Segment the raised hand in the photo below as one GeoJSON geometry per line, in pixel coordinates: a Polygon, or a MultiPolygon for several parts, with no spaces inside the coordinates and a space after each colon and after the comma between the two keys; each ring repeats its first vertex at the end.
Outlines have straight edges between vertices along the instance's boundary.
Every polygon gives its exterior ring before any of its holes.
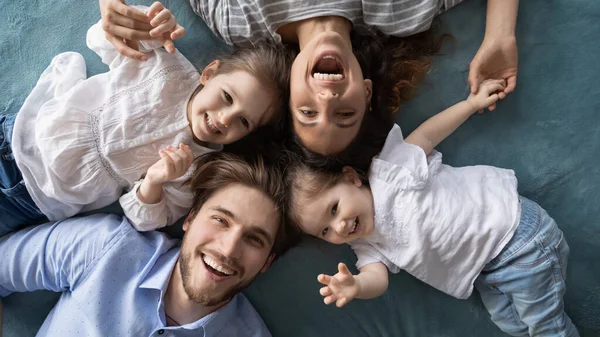
{"type": "Polygon", "coordinates": [[[146,15],[151,19],[150,24],[153,28],[149,31],[150,36],[163,40],[163,45],[169,53],[174,53],[175,49],[173,41],[184,36],[185,34],[185,29],[180,25],[178,23],[174,15],[159,2],[154,2],[146,15]]]}
{"type": "Polygon", "coordinates": [[[504,79],[487,79],[482,82],[477,93],[475,94],[471,93],[467,99],[467,102],[472,105],[473,109],[481,114],[486,107],[492,112],[495,108],[495,103],[499,100],[499,95],[503,93],[506,87],[504,79]]]}
{"type": "Polygon", "coordinates": [[[193,162],[194,158],[193,154],[189,146],[180,143],[178,148],[170,146],[159,151],[160,160],[148,169],[145,179],[149,183],[155,185],[164,183],[178,178],[184,175],[193,162]]]}
{"type": "Polygon", "coordinates": [[[120,54],[125,56],[143,61],[147,60],[143,52],[139,52],[137,41],[142,40],[151,40],[150,31],[153,27],[150,24],[150,18],[144,13],[125,4],[123,0],[100,0],[100,8],[102,20],[102,27],[105,32],[106,39],[113,44],[120,54]]]}
{"type": "Polygon", "coordinates": [[[354,275],[352,275],[344,263],[338,263],[338,273],[332,276],[321,274],[317,278],[319,282],[325,286],[320,289],[320,293],[324,298],[324,303],[328,305],[335,302],[337,307],[340,308],[355,298],[356,298],[359,292],[359,284],[354,275]]]}

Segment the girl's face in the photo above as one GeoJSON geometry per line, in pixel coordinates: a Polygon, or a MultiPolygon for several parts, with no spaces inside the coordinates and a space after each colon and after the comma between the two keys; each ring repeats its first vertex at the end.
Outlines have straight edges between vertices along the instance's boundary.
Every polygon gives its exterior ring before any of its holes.
{"type": "Polygon", "coordinates": [[[326,32],[318,35],[305,45],[294,61],[291,71],[290,86],[290,109],[295,132],[304,146],[315,152],[325,155],[341,152],[349,145],[359,132],[367,105],[371,98],[372,88],[371,80],[363,78],[361,67],[353,53],[350,43],[339,34],[334,32],[326,32]]]}
{"type": "Polygon", "coordinates": [[[203,70],[200,82],[204,86],[192,99],[188,105],[188,120],[196,138],[204,142],[219,144],[229,144],[242,138],[250,133],[260,126],[267,124],[273,116],[272,106],[274,102],[272,95],[256,78],[246,71],[238,70],[223,74],[216,74],[219,67],[219,61],[214,61],[203,70]]]}
{"type": "Polygon", "coordinates": [[[347,243],[372,234],[374,226],[374,208],[372,195],[370,189],[362,184],[354,169],[347,167],[344,170],[344,176],[338,184],[314,198],[307,200],[301,211],[300,222],[301,231],[334,244],[347,243]]]}

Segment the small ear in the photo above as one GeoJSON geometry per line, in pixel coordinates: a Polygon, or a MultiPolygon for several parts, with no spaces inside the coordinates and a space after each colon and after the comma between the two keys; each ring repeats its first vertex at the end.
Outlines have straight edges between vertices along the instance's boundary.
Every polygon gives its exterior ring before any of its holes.
{"type": "MultiPolygon", "coordinates": [[[[364,82],[366,99],[368,103],[371,101],[372,95],[372,91],[373,85],[371,80],[369,79],[364,79],[364,82]]],[[[369,104],[368,104],[369,106],[371,105],[369,104]]]]}
{"type": "Polygon", "coordinates": [[[260,272],[263,273],[270,267],[275,257],[275,253],[271,253],[267,259],[267,260],[264,265],[260,272]]]}
{"type": "Polygon", "coordinates": [[[362,186],[362,182],[357,172],[353,168],[349,166],[344,166],[343,171],[344,179],[348,182],[358,187],[362,186]]]}
{"type": "Polygon", "coordinates": [[[220,67],[220,62],[219,60],[215,60],[206,66],[202,72],[201,76],[200,81],[202,85],[206,85],[206,82],[215,76],[217,72],[220,67]]]}

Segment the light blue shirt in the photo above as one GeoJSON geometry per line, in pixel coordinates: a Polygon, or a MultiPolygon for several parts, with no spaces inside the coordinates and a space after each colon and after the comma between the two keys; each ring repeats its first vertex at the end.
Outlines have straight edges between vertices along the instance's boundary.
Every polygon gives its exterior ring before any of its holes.
{"type": "Polygon", "coordinates": [[[23,292],[43,289],[63,293],[36,336],[96,336],[100,337],[161,336],[199,336],[209,337],[250,336],[254,337],[271,336],[263,321],[244,295],[239,293],[225,306],[193,323],[175,327],[166,327],[163,296],[180,251],[179,242],[160,232],[137,232],[124,217],[116,215],[96,214],[82,218],[74,218],[33,227],[0,238],[0,297],[4,297],[13,292],[23,292]]]}

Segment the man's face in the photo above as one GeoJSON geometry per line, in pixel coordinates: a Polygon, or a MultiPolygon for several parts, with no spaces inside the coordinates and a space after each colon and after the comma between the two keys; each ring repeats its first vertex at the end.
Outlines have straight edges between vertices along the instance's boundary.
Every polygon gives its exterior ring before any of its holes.
{"type": "Polygon", "coordinates": [[[203,205],[195,217],[186,219],[183,228],[186,232],[184,236],[179,263],[185,291],[191,300],[205,306],[213,306],[227,300],[246,287],[262,272],[268,268],[273,257],[270,253],[280,222],[279,214],[273,201],[261,191],[238,184],[231,184],[215,192],[203,205]]]}

